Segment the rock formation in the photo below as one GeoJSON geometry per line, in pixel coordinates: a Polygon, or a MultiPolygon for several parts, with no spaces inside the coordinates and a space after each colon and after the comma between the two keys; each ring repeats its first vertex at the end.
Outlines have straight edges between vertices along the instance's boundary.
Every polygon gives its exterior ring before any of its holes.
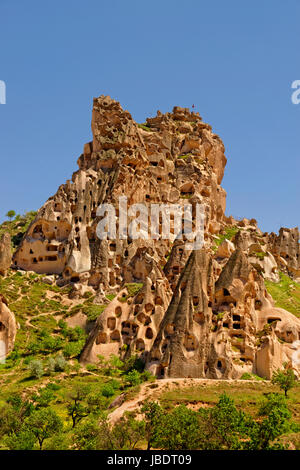
{"type": "Polygon", "coordinates": [[[11,239],[9,233],[4,233],[1,238],[0,241],[0,275],[5,275],[7,271],[10,267],[12,262],[11,239]]]}
{"type": "MultiPolygon", "coordinates": [[[[238,378],[245,372],[252,372],[269,378],[275,369],[287,361],[299,377],[300,365],[295,358],[299,350],[300,320],[287,311],[276,308],[265,287],[264,279],[278,283],[280,270],[296,280],[300,278],[299,229],[281,229],[278,235],[260,232],[255,219],[236,220],[225,216],[226,194],[221,185],[226,161],[223,142],[200,117],[186,108],[174,107],[172,113],[157,112],[157,116],[147,119],[145,124],[137,124],[128,111],[124,111],[119,103],[102,95],[93,102],[92,125],[93,140],[85,145],[78,162],[79,169],[43,206],[30,226],[13,258],[15,268],[60,275],[59,284],[72,283],[74,296],[81,295],[83,287],[95,293],[98,302],[107,302],[107,293],[114,297],[96,322],[89,336],[81,358],[84,363],[96,361],[98,355],[120,354],[124,358],[136,353],[143,358],[148,369],[159,377],[187,377],[238,378]],[[204,242],[201,248],[192,251],[186,235],[181,238],[174,216],[171,220],[171,238],[149,237],[144,222],[139,225],[140,235],[137,239],[121,229],[120,196],[127,197],[128,206],[135,204],[175,204],[182,208],[185,203],[192,207],[192,226],[194,230],[197,204],[201,204],[204,214],[204,242]],[[116,237],[102,239],[98,238],[97,227],[102,217],[97,210],[99,205],[109,203],[114,207],[112,220],[116,225],[116,237]]],[[[158,235],[163,235],[166,222],[165,214],[161,212],[158,219],[158,235]]],[[[134,215],[128,212],[128,222],[133,223],[134,215]]],[[[114,229],[108,222],[108,231],[113,233],[114,229]]]]}
{"type": "Polygon", "coordinates": [[[10,353],[13,349],[17,329],[14,314],[9,310],[6,299],[0,294],[0,361],[3,361],[8,353],[10,353]]]}
{"type": "MultiPolygon", "coordinates": [[[[206,211],[206,227],[209,232],[218,231],[224,218],[225,202],[225,191],[220,187],[225,165],[224,147],[219,137],[212,133],[210,126],[203,123],[199,115],[184,108],[174,108],[173,113],[161,114],[147,120],[147,126],[139,127],[127,111],[123,111],[119,103],[105,96],[94,100],[92,123],[93,141],[84,146],[84,152],[78,159],[79,170],[73,174],[72,180],[61,186],[55,196],[51,197],[39,211],[36,218],[29,228],[22,243],[14,256],[14,265],[22,269],[43,273],[61,273],[65,279],[75,281],[88,273],[90,285],[98,289],[101,284],[105,289],[115,287],[116,292],[129,275],[127,267],[140,245],[152,247],[154,257],[162,264],[171,247],[169,240],[159,242],[151,240],[141,243],[127,239],[111,243],[97,238],[96,227],[99,220],[96,213],[99,204],[109,202],[115,205],[118,214],[118,196],[127,195],[129,205],[136,203],[182,203],[188,200],[191,204],[202,203],[206,211]]],[[[144,281],[144,275],[139,272],[138,279],[144,281]]]]}
{"type": "Polygon", "coordinates": [[[299,231],[298,227],[291,229],[285,228],[281,228],[278,235],[271,233],[268,237],[268,243],[270,250],[274,254],[277,263],[281,270],[285,272],[292,277],[300,281],[300,252],[299,235],[299,231]]]}

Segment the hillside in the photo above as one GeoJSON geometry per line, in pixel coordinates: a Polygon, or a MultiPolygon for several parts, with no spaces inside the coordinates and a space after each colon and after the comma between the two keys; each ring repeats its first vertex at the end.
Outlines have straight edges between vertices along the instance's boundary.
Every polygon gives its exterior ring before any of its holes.
{"type": "Polygon", "coordinates": [[[299,448],[300,404],[300,249],[298,228],[281,228],[278,234],[262,232],[254,219],[237,219],[226,215],[226,193],[221,185],[227,160],[223,141],[198,114],[177,106],[171,112],[148,118],[144,124],[138,124],[116,100],[103,96],[93,100],[92,121],[93,141],[85,144],[78,161],[78,169],[38,211],[16,216],[0,225],[0,449],[103,449],[164,448],[197,448],[207,441],[207,448],[234,449],[299,448]],[[186,421],[191,429],[199,429],[192,440],[178,431],[182,443],[170,441],[173,427],[185,428],[186,421]],[[152,443],[147,425],[149,411],[157,413],[165,428],[156,428],[152,443]],[[277,374],[291,385],[287,400],[274,383],[277,374]],[[44,421],[52,423],[42,439],[38,433],[44,421]],[[161,406],[149,403],[150,409],[140,409],[147,399],[157,399],[161,406]],[[230,442],[222,434],[223,427],[233,429],[230,442]],[[263,442],[264,427],[274,429],[263,442]],[[113,216],[106,221],[101,206],[113,216]],[[211,423],[210,436],[205,428],[205,421],[211,423]],[[188,219],[189,232],[182,229],[188,219]],[[237,418],[228,424],[231,415],[237,418]]]}

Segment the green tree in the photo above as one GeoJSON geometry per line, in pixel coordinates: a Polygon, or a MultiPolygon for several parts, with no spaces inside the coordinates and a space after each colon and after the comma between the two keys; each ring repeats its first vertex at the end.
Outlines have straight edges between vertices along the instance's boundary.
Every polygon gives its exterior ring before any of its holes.
{"type": "Polygon", "coordinates": [[[128,412],[117,422],[113,428],[112,433],[112,438],[116,445],[118,449],[123,450],[134,450],[139,442],[144,438],[145,430],[145,422],[140,420],[135,419],[135,414],[128,412]]]}
{"type": "Polygon", "coordinates": [[[67,343],[64,348],[63,351],[64,355],[68,358],[74,358],[79,356],[82,350],[85,343],[83,340],[79,340],[81,341],[71,342],[67,343]]]}
{"type": "Polygon", "coordinates": [[[103,396],[108,398],[114,395],[115,391],[112,385],[108,383],[109,384],[104,384],[101,390],[103,396]]]}
{"type": "Polygon", "coordinates": [[[150,450],[156,443],[159,430],[159,426],[162,419],[163,411],[161,407],[157,402],[151,401],[146,401],[141,410],[144,415],[145,423],[145,435],[147,442],[147,450],[150,450]]]}
{"type": "Polygon", "coordinates": [[[30,430],[26,429],[22,430],[17,433],[13,433],[7,436],[6,437],[4,441],[7,447],[11,450],[33,450],[36,441],[36,437],[35,436],[30,430]]]}
{"type": "Polygon", "coordinates": [[[72,437],[73,442],[77,450],[97,450],[99,447],[99,436],[100,432],[99,428],[99,424],[95,418],[89,418],[80,423],[76,428],[72,437]]]}
{"type": "Polygon", "coordinates": [[[49,406],[50,402],[54,399],[54,392],[50,389],[47,387],[40,389],[37,393],[32,396],[32,400],[36,403],[35,404],[36,409],[45,407],[49,406]]]}
{"type": "Polygon", "coordinates": [[[34,411],[34,407],[32,403],[27,400],[23,400],[21,396],[17,393],[8,397],[4,406],[0,410],[0,438],[6,435],[12,435],[19,432],[23,424],[25,419],[34,411]]]}
{"type": "Polygon", "coordinates": [[[201,413],[203,418],[203,429],[205,430],[207,446],[209,448],[217,450],[231,450],[240,449],[242,440],[245,438],[246,432],[246,428],[250,426],[252,422],[251,418],[246,416],[243,412],[238,410],[235,405],[234,400],[229,397],[225,392],[220,397],[218,402],[207,414],[205,411],[201,413]]]}
{"type": "Polygon", "coordinates": [[[62,421],[55,411],[50,408],[46,408],[35,411],[25,420],[23,432],[24,431],[32,433],[39,444],[39,449],[42,450],[43,444],[46,439],[54,436],[62,431],[63,425],[62,421]]]}
{"type": "Polygon", "coordinates": [[[188,450],[197,449],[199,446],[200,437],[199,432],[199,427],[198,414],[192,410],[188,409],[185,405],[180,405],[174,409],[171,413],[167,413],[163,414],[157,429],[155,443],[160,447],[166,450],[188,450]]]}
{"type": "Polygon", "coordinates": [[[44,447],[43,445],[44,450],[67,450],[70,448],[71,442],[70,436],[62,431],[57,434],[54,434],[54,435],[45,441],[44,447]]]}
{"type": "Polygon", "coordinates": [[[67,362],[63,355],[61,353],[57,355],[55,359],[55,365],[54,367],[56,372],[61,372],[65,371],[65,370],[67,366],[67,362]]]}
{"type": "Polygon", "coordinates": [[[50,357],[47,362],[46,370],[48,375],[50,375],[54,373],[55,372],[55,368],[56,362],[54,358],[52,357],[50,357]]]}
{"type": "Polygon", "coordinates": [[[6,217],[7,217],[11,220],[16,216],[16,212],[13,210],[9,210],[6,215],[6,217]]]}
{"type": "Polygon", "coordinates": [[[70,402],[67,407],[68,416],[72,419],[72,429],[84,418],[88,416],[91,412],[90,407],[84,403],[84,401],[88,395],[89,391],[88,387],[79,386],[69,394],[70,402]]]}
{"type": "Polygon", "coordinates": [[[275,394],[269,394],[260,407],[258,415],[259,415],[259,419],[253,424],[249,430],[250,442],[245,445],[245,448],[252,450],[264,450],[281,449],[284,447],[278,442],[278,438],[283,434],[289,431],[291,427],[290,418],[291,420],[291,414],[287,406],[286,400],[283,395],[275,394]]]}
{"type": "Polygon", "coordinates": [[[141,379],[140,374],[137,370],[132,370],[128,372],[125,377],[126,384],[129,386],[136,386],[140,384],[141,383],[141,379]]]}
{"type": "Polygon", "coordinates": [[[272,383],[279,386],[282,391],[283,389],[286,398],[288,395],[288,391],[295,386],[296,380],[294,373],[291,369],[288,369],[282,370],[279,369],[273,373],[272,378],[272,383]]]}

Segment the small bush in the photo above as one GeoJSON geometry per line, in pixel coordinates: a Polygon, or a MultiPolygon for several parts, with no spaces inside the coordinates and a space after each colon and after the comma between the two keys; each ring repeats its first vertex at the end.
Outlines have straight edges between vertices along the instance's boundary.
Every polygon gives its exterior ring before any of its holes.
{"type": "Polygon", "coordinates": [[[110,384],[105,384],[102,388],[102,390],[101,391],[103,396],[108,398],[114,395],[115,392],[113,386],[110,384]]]}
{"type": "Polygon", "coordinates": [[[61,354],[59,354],[55,359],[55,371],[65,371],[65,370],[67,366],[67,362],[63,355],[61,354]]]}
{"type": "Polygon", "coordinates": [[[29,369],[32,377],[37,378],[41,378],[44,372],[42,361],[38,360],[34,360],[29,363],[29,369]]]}
{"type": "Polygon", "coordinates": [[[141,382],[141,375],[137,370],[133,370],[129,372],[128,372],[125,377],[126,377],[126,384],[129,386],[136,386],[140,384],[141,382]]]}

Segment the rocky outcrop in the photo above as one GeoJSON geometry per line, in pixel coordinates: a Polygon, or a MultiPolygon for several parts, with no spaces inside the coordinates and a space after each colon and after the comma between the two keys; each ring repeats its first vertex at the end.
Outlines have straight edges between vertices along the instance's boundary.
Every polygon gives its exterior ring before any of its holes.
{"type": "Polygon", "coordinates": [[[133,354],[137,354],[146,360],[148,350],[150,350],[157,333],[160,324],[163,318],[171,297],[171,292],[168,282],[164,276],[162,270],[158,267],[154,261],[149,259],[152,268],[145,280],[144,285],[131,283],[127,284],[110,303],[98,319],[95,326],[89,336],[85,347],[81,356],[81,361],[85,363],[97,361],[98,354],[108,358],[111,354],[120,355],[123,359],[133,354]]]}
{"type": "Polygon", "coordinates": [[[273,254],[280,269],[295,279],[300,279],[300,252],[299,235],[299,231],[298,227],[292,229],[286,228],[281,228],[278,235],[272,233],[268,235],[268,245],[270,250],[273,254]]]}
{"type": "Polygon", "coordinates": [[[5,360],[6,355],[10,353],[13,349],[15,340],[16,332],[17,329],[14,314],[9,310],[7,302],[5,298],[0,294],[0,362],[5,360]]]}
{"type": "MultiPolygon", "coordinates": [[[[109,97],[94,98],[92,117],[92,141],[86,144],[78,160],[79,169],[39,210],[12,259],[14,267],[60,277],[47,277],[49,284],[55,281],[61,286],[69,282],[73,287],[72,298],[79,298],[87,292],[95,293],[97,303],[108,303],[107,296],[113,297],[91,330],[81,358],[84,363],[97,361],[99,355],[107,357],[119,353],[123,359],[138,353],[150,370],[159,377],[187,377],[238,378],[245,372],[253,372],[269,378],[273,370],[286,360],[299,376],[299,367],[296,357],[299,351],[299,320],[288,312],[274,307],[274,302],[266,290],[264,280],[278,282],[280,270],[296,280],[300,278],[299,229],[281,229],[279,235],[264,233],[258,228],[255,219],[236,220],[225,216],[226,193],[221,186],[226,161],[223,142],[198,115],[186,108],[174,107],[172,112],[163,114],[159,111],[142,125],[135,122],[129,112],[109,97]],[[204,215],[202,248],[192,252],[186,234],[182,237],[174,218],[170,219],[171,239],[162,237],[167,219],[165,212],[160,211],[156,236],[151,238],[147,220],[151,219],[151,213],[139,226],[139,237],[121,230],[120,215],[125,213],[120,203],[120,196],[126,196],[128,206],[142,203],[149,209],[151,204],[173,204],[181,208],[188,203],[192,208],[192,228],[195,229],[195,216],[197,204],[201,205],[204,215]],[[97,227],[101,219],[97,207],[108,202],[113,206],[112,225],[108,224],[107,231],[115,234],[112,238],[100,239],[97,227]]],[[[134,223],[134,215],[128,211],[127,218],[130,225],[134,223]]]]}
{"type": "Polygon", "coordinates": [[[5,275],[7,271],[10,268],[12,261],[11,238],[9,234],[10,233],[4,233],[1,238],[0,241],[0,275],[5,275]]]}
{"type": "Polygon", "coordinates": [[[154,375],[161,377],[204,377],[208,369],[212,359],[210,355],[210,340],[212,321],[212,309],[209,300],[213,292],[213,277],[212,260],[206,252],[202,250],[192,252],[181,275],[171,302],[161,323],[155,340],[148,356],[147,367],[154,375]]]}
{"type": "MultiPolygon", "coordinates": [[[[146,126],[137,126],[128,111],[124,111],[116,101],[103,96],[94,100],[92,121],[93,141],[84,146],[84,152],[78,159],[79,170],[73,174],[72,180],[61,186],[55,196],[51,197],[39,211],[36,218],[29,228],[19,248],[14,256],[14,263],[16,267],[41,273],[61,273],[66,280],[76,281],[88,278],[89,284],[96,288],[118,290],[130,275],[128,271],[130,262],[139,248],[151,247],[155,259],[162,265],[172,245],[168,240],[157,241],[153,240],[137,241],[128,239],[110,243],[106,240],[99,240],[96,235],[96,229],[99,218],[96,213],[98,205],[105,202],[113,203],[118,214],[118,198],[122,195],[128,196],[128,206],[137,203],[159,203],[184,204],[187,198],[193,205],[200,201],[205,207],[207,232],[219,229],[224,218],[225,202],[225,192],[220,186],[226,162],[223,145],[219,137],[213,134],[209,125],[203,123],[198,113],[191,113],[188,109],[175,107],[172,113],[158,113],[156,117],[147,119],[146,126]]],[[[141,272],[137,279],[143,281],[146,274],[141,272]]]]}

